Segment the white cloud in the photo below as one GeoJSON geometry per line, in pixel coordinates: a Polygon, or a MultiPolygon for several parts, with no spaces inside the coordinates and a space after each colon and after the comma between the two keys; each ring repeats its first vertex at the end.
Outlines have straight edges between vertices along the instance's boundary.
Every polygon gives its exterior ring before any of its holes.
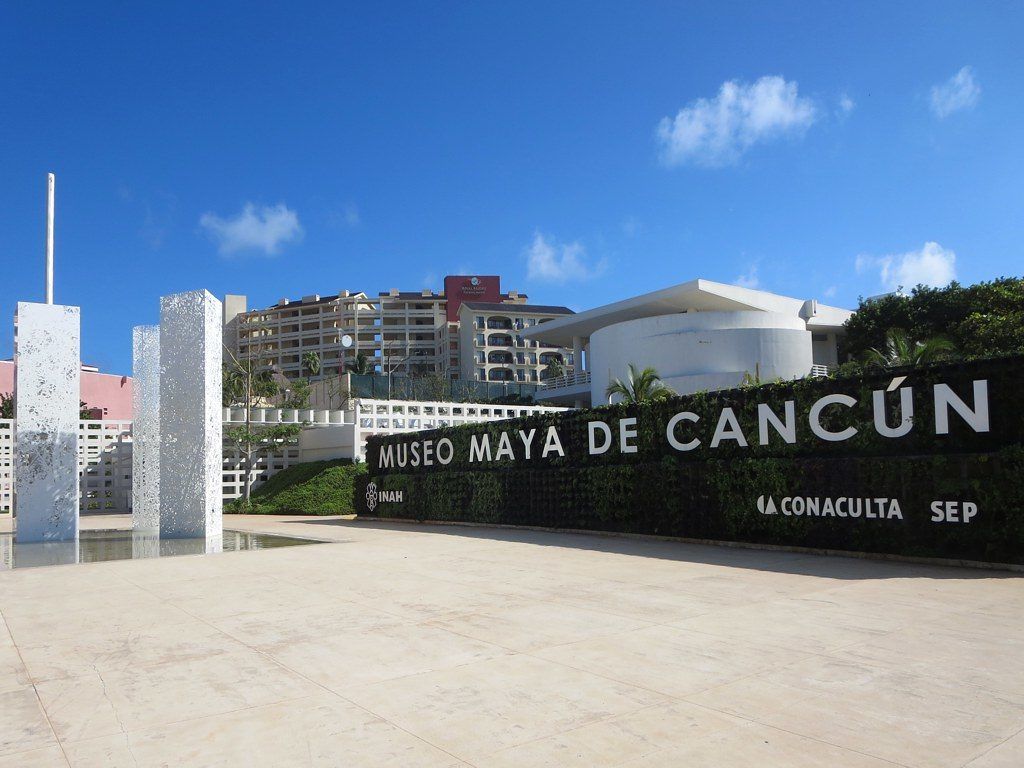
{"type": "Polygon", "coordinates": [[[681,109],[674,118],[664,117],[656,128],[662,160],[669,167],[690,162],[700,165],[715,167],[734,163],[754,144],[785,136],[802,134],[816,119],[817,113],[812,100],[798,96],[798,84],[778,76],[764,76],[752,84],[730,81],[722,84],[716,97],[712,99],[700,98],[681,109]]]}
{"type": "Polygon", "coordinates": [[[964,66],[946,82],[932,87],[931,92],[931,109],[936,116],[941,119],[957,111],[972,108],[977,102],[980,96],[981,89],[974,79],[972,68],[968,66],[964,66]]]}
{"type": "Polygon", "coordinates": [[[735,278],[734,284],[740,287],[752,289],[758,289],[761,285],[759,277],[757,264],[751,264],[746,271],[735,278]]]}
{"type": "Polygon", "coordinates": [[[585,247],[577,241],[561,244],[547,238],[541,232],[536,232],[532,242],[525,251],[527,262],[527,279],[561,283],[571,280],[585,280],[595,277],[605,270],[605,261],[600,261],[595,264],[587,264],[585,247]]]}
{"type": "Polygon", "coordinates": [[[240,213],[232,217],[224,218],[209,212],[203,214],[200,218],[200,225],[218,245],[218,252],[223,255],[229,255],[244,251],[260,251],[267,255],[274,255],[288,242],[301,240],[304,233],[296,212],[281,204],[274,206],[257,206],[247,201],[240,213]]]}
{"type": "Polygon", "coordinates": [[[848,115],[855,109],[856,105],[855,101],[847,94],[843,93],[840,97],[838,104],[838,109],[840,117],[844,117],[848,115]]]}
{"type": "Polygon", "coordinates": [[[878,270],[879,281],[886,290],[893,291],[901,287],[909,289],[921,285],[936,287],[943,287],[956,278],[955,264],[956,258],[955,252],[931,241],[925,243],[920,250],[878,257],[863,254],[857,256],[855,267],[858,273],[868,273],[878,270]]]}
{"type": "Polygon", "coordinates": [[[829,286],[823,290],[823,297],[829,299],[834,298],[837,292],[837,287],[833,285],[829,286]]]}

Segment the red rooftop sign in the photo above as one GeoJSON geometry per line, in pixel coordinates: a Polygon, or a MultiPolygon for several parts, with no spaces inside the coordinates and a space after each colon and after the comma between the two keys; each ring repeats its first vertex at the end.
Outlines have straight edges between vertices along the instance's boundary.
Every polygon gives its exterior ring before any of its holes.
{"type": "Polygon", "coordinates": [[[500,276],[484,276],[446,276],[444,280],[444,289],[447,300],[447,318],[450,323],[457,320],[461,304],[466,301],[499,302],[501,298],[500,281],[500,276]]]}

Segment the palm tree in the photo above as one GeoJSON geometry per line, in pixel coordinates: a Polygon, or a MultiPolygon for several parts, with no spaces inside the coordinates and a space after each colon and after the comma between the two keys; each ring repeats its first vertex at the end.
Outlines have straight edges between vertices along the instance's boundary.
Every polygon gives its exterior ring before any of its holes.
{"type": "Polygon", "coordinates": [[[666,399],[675,395],[674,391],[664,384],[656,370],[652,367],[647,367],[639,371],[636,365],[630,363],[628,367],[629,373],[626,380],[616,379],[607,387],[605,395],[610,399],[616,395],[620,396],[620,402],[632,404],[666,399]]]}
{"type": "Polygon", "coordinates": [[[314,351],[308,351],[302,355],[302,367],[313,377],[317,376],[321,370],[321,360],[319,354],[314,351]]]}
{"type": "Polygon", "coordinates": [[[955,344],[950,340],[943,337],[934,337],[921,341],[913,341],[907,332],[901,329],[890,329],[886,335],[886,343],[883,349],[871,348],[865,354],[865,364],[881,367],[917,366],[949,357],[957,350],[955,344]]]}
{"type": "Polygon", "coordinates": [[[350,373],[361,375],[372,374],[374,370],[367,357],[363,352],[358,352],[354,361],[347,363],[346,367],[350,373]]]}

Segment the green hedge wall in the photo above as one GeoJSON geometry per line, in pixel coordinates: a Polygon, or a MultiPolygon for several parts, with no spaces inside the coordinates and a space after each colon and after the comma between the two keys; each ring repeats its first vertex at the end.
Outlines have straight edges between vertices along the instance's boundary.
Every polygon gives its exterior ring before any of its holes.
{"type": "Polygon", "coordinates": [[[636,406],[615,406],[371,439],[368,451],[369,474],[357,486],[355,504],[359,514],[411,519],[493,523],[610,531],[1024,564],[1024,411],[1018,403],[1024,392],[1024,357],[1016,357],[889,372],[862,379],[812,380],[692,396],[636,406]],[[778,504],[785,497],[898,499],[903,519],[883,519],[763,515],[757,501],[770,497],[778,504]],[[489,433],[493,445],[501,431],[537,429],[541,436],[552,423],[559,430],[566,455],[523,460],[517,446],[517,460],[468,464],[469,436],[489,433]],[[950,435],[935,435],[931,388],[937,381],[949,384],[968,404],[972,403],[972,380],[987,380],[991,431],[977,434],[952,414],[950,435]],[[872,427],[871,391],[888,387],[894,376],[908,376],[903,385],[914,387],[915,427],[904,439],[881,438],[872,427]],[[376,470],[381,447],[444,437],[453,440],[455,457],[448,466],[376,470]],[[586,423],[599,418],[613,426],[627,415],[638,418],[637,453],[588,455],[586,423]],[[837,429],[852,424],[860,430],[853,439],[830,443],[814,437],[807,426],[807,410],[823,394],[847,393],[859,400],[857,408],[834,407],[822,421],[837,429]],[[796,401],[798,440],[792,445],[775,438],[766,446],[757,445],[757,403],[768,403],[780,414],[784,400],[796,401]],[[681,453],[668,446],[663,430],[670,416],[684,409],[701,415],[701,422],[686,429],[704,440],[699,449],[681,453]],[[713,450],[707,444],[722,407],[733,407],[750,444],[745,449],[728,440],[713,450]],[[970,522],[932,522],[934,501],[973,502],[980,511],[970,522]],[[380,501],[371,512],[366,505],[366,489],[371,481],[378,491],[402,491],[402,501],[380,501]]]}

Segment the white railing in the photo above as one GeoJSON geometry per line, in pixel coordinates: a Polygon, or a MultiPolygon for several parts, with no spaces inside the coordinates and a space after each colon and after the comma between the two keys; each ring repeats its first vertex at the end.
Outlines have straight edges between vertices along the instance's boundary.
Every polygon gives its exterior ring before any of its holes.
{"type": "Polygon", "coordinates": [[[570,387],[582,385],[589,386],[591,382],[591,371],[580,371],[561,375],[541,381],[542,388],[546,390],[570,387]]]}
{"type": "Polygon", "coordinates": [[[815,364],[811,366],[810,377],[827,377],[830,375],[831,367],[827,365],[815,364]]]}
{"type": "MultiPolygon", "coordinates": [[[[251,423],[256,424],[300,424],[306,426],[331,426],[351,423],[351,410],[301,409],[261,408],[253,408],[251,412],[251,423]]],[[[245,408],[223,408],[223,423],[234,425],[245,422],[245,408]]]]}

